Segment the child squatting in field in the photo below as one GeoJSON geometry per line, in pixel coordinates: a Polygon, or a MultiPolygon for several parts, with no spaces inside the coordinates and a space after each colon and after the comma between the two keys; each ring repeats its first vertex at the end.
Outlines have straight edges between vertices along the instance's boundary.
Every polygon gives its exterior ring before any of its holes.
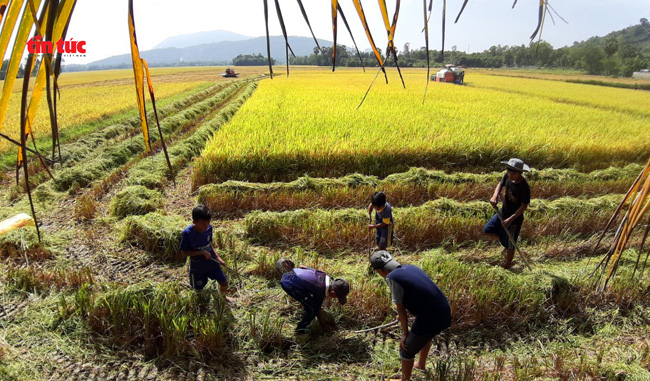
{"type": "Polygon", "coordinates": [[[391,246],[393,237],[393,228],[394,224],[392,212],[392,207],[386,200],[386,195],[382,192],[376,192],[372,195],[370,204],[368,207],[368,214],[371,215],[373,210],[375,210],[375,224],[369,224],[368,229],[376,229],[375,239],[379,250],[386,250],[387,247],[391,246]]]}
{"type": "Polygon", "coordinates": [[[225,265],[224,261],[214,250],[212,246],[213,230],[211,223],[212,216],[208,208],[203,205],[198,205],[192,211],[192,216],[193,224],[189,226],[183,231],[180,246],[181,255],[184,257],[190,257],[190,264],[189,275],[190,285],[197,290],[202,290],[207,283],[208,279],[216,280],[220,286],[220,291],[227,301],[234,302],[234,299],[227,296],[228,286],[228,281],[220,265],[225,265]]]}
{"type": "Polygon", "coordinates": [[[489,220],[484,227],[484,233],[498,238],[506,253],[506,257],[503,267],[507,269],[512,267],[515,250],[514,245],[518,238],[524,218],[523,214],[528,207],[530,203],[531,194],[529,186],[522,172],[529,172],[530,168],[520,159],[516,158],[512,158],[508,161],[500,162],[505,165],[507,170],[502,179],[497,185],[490,201],[493,207],[497,207],[499,197],[502,189],[506,188],[501,210],[501,214],[504,222],[500,222],[498,212],[489,220]],[[510,242],[506,228],[509,232],[514,242],[510,242]]]}

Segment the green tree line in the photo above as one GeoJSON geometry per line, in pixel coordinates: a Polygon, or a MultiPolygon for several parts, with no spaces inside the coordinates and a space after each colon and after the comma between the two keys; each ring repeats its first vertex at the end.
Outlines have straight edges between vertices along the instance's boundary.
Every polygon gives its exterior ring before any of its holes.
{"type": "MultiPolygon", "coordinates": [[[[429,53],[433,66],[449,63],[474,67],[493,68],[512,67],[560,68],[581,70],[591,74],[630,77],[636,71],[648,68],[650,64],[650,23],[643,17],[640,24],[626,29],[626,34],[614,33],[604,38],[593,38],[582,43],[575,42],[572,46],[555,49],[551,44],[545,41],[536,42],[529,45],[509,46],[493,46],[482,52],[468,53],[460,51],[454,46],[442,56],[440,51],[430,49],[429,53]]],[[[337,51],[337,66],[357,67],[363,65],[367,67],[377,67],[378,64],[372,52],[360,52],[361,61],[357,52],[340,45],[337,51]]],[[[407,43],[397,52],[399,65],[403,67],[426,67],[426,51],[424,47],[414,49],[407,43]]],[[[291,64],[302,65],[331,66],[332,47],[325,47],[319,51],[316,47],[313,54],[290,59],[291,64]]],[[[386,66],[394,66],[394,59],[386,60],[386,66]]]]}

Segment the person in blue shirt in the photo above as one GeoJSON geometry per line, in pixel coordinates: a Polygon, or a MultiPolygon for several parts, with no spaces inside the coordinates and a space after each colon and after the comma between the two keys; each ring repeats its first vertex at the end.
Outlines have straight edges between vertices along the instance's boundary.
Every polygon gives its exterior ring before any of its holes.
{"type": "Polygon", "coordinates": [[[308,333],[307,328],[314,318],[317,318],[321,327],[325,331],[329,331],[329,326],[324,320],[322,314],[322,305],[326,297],[337,298],[340,304],[343,305],[347,302],[347,296],[349,292],[349,285],[344,279],[332,279],[323,272],[315,269],[304,266],[295,267],[294,263],[290,260],[282,258],[276,262],[276,269],[283,273],[280,285],[284,291],[290,296],[302,304],[304,308],[304,315],[294,331],[298,334],[308,333]]]}
{"type": "Polygon", "coordinates": [[[221,293],[227,301],[234,302],[234,299],[227,296],[228,286],[228,281],[220,265],[225,265],[224,261],[214,250],[212,246],[213,230],[211,223],[211,214],[209,209],[203,205],[198,205],[192,211],[192,216],[193,224],[189,226],[183,231],[180,246],[181,255],[184,257],[190,257],[190,267],[189,271],[190,285],[197,290],[202,290],[207,283],[208,279],[216,280],[219,284],[221,293]]]}
{"type": "Polygon", "coordinates": [[[413,367],[424,370],[428,353],[432,345],[432,339],[451,325],[451,310],[447,298],[444,294],[423,270],[413,265],[402,265],[393,258],[389,252],[382,250],[373,253],[370,258],[370,265],[377,273],[385,279],[391,291],[392,300],[398,310],[398,317],[403,333],[400,343],[400,356],[402,368],[402,380],[410,380],[413,367]],[[408,328],[408,313],[415,315],[415,320],[409,332],[408,328]],[[418,362],[414,364],[414,357],[419,353],[418,362]]]}
{"type": "Polygon", "coordinates": [[[379,250],[384,250],[392,244],[394,223],[392,213],[392,207],[386,200],[386,195],[382,192],[375,192],[372,196],[370,205],[368,207],[368,212],[370,216],[375,209],[375,224],[367,225],[371,229],[376,229],[375,239],[379,250]]]}

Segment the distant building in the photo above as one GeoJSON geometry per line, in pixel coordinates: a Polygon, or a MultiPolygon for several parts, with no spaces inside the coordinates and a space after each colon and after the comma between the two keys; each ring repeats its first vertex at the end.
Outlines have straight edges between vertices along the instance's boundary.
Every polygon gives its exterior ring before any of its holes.
{"type": "Polygon", "coordinates": [[[650,70],[646,69],[636,72],[634,72],[632,77],[634,78],[641,79],[646,79],[650,80],[650,70]]]}

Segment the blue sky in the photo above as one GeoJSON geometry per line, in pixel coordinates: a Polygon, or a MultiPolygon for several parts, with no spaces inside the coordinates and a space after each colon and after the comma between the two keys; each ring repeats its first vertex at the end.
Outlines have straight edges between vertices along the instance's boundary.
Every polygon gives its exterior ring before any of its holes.
{"type": "MultiPolygon", "coordinates": [[[[262,0],[183,0],[134,0],[134,7],[138,37],[141,50],[149,49],[168,37],[181,34],[220,29],[251,36],[261,36],[265,34],[262,0]]],[[[497,44],[506,45],[527,44],[537,21],[537,0],[519,0],[515,9],[511,9],[512,0],[470,0],[458,24],[452,24],[463,0],[448,0],[447,47],[457,46],[458,50],[481,51],[497,44]]],[[[555,0],[550,3],[569,23],[568,25],[556,18],[556,26],[548,19],[542,37],[554,46],[559,47],[636,24],[643,17],[650,18],[650,0],[555,0]]],[[[85,58],[68,59],[70,63],[86,63],[110,56],[129,52],[127,24],[127,0],[104,2],[105,1],[79,0],[67,35],[77,40],[86,40],[88,52],[85,58]]],[[[410,42],[413,49],[424,45],[422,9],[422,0],[403,0],[396,32],[396,44],[400,49],[405,42],[410,42]]],[[[329,0],[303,0],[317,37],[332,40],[329,0]]],[[[279,0],[290,35],[309,36],[309,32],[295,0],[279,0]]],[[[376,0],[362,0],[374,38],[380,47],[386,46],[386,36],[376,0]]],[[[361,50],[369,47],[351,0],[340,0],[341,4],[350,22],[361,50]]],[[[434,13],[430,22],[431,49],[439,49],[441,44],[441,17],[442,0],[434,0],[434,13]]],[[[281,35],[273,0],[269,0],[271,15],[271,34],[281,35]]],[[[339,28],[339,42],[345,44],[352,44],[342,24],[339,28]]],[[[395,2],[388,0],[389,8],[394,8],[395,2]]]]}

